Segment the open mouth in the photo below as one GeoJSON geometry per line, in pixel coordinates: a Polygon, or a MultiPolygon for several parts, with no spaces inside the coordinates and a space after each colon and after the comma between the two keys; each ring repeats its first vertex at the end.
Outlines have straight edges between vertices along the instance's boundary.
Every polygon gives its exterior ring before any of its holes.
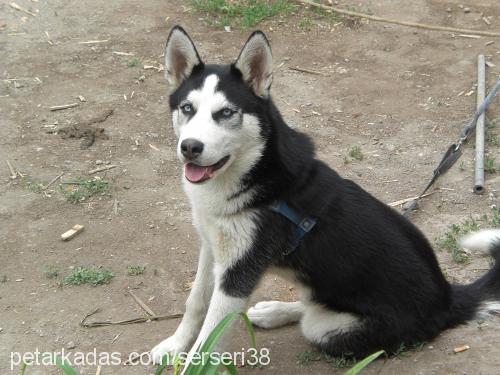
{"type": "Polygon", "coordinates": [[[212,165],[206,166],[201,166],[193,163],[189,163],[185,164],[184,170],[186,179],[192,183],[200,183],[208,180],[213,177],[216,171],[220,169],[226,164],[230,157],[230,155],[227,155],[216,163],[212,165]]]}

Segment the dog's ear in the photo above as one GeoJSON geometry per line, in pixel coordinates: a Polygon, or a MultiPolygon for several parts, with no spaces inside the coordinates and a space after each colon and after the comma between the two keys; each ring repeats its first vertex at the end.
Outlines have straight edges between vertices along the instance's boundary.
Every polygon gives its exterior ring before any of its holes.
{"type": "Polygon", "coordinates": [[[195,67],[204,65],[192,41],[184,29],[179,26],[175,26],[171,31],[167,40],[165,51],[165,75],[171,87],[172,91],[179,87],[185,79],[189,77],[195,67]]]}
{"type": "Polygon", "coordinates": [[[253,90],[256,95],[263,97],[268,97],[272,81],[272,52],[268,41],[264,33],[260,31],[255,31],[249,38],[239,55],[234,65],[242,74],[245,81],[253,90]]]}

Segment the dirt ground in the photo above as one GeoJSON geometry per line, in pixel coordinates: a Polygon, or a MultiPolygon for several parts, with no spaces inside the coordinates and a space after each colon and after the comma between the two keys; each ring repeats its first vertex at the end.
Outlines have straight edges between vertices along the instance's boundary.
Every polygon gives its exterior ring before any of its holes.
{"type": "MultiPolygon", "coordinates": [[[[187,2],[178,1],[18,0],[18,4],[35,12],[36,18],[9,7],[10,1],[0,0],[0,12],[0,266],[0,374],[10,374],[10,352],[56,351],[74,346],[73,351],[144,352],[174,332],[179,320],[89,329],[78,326],[83,317],[98,307],[102,310],[92,319],[119,320],[145,315],[126,291],[128,286],[158,314],[181,313],[196,267],[198,242],[190,218],[190,206],[180,187],[181,170],[175,155],[175,138],[171,128],[163,73],[143,65],[161,66],[164,42],[170,28],[179,22],[189,31],[206,62],[232,62],[250,31],[234,29],[230,32],[208,26],[187,2]],[[113,183],[110,193],[75,205],[66,201],[54,183],[46,194],[29,191],[26,181],[47,183],[64,171],[63,182],[108,163],[118,167],[97,174],[113,183]],[[49,132],[110,108],[115,112],[100,124],[110,139],[97,139],[89,149],[80,149],[80,141],[49,132]],[[59,286],[57,280],[47,278],[46,269],[58,269],[63,276],[79,265],[104,266],[116,275],[108,286],[59,286]],[[69,242],[62,242],[59,235],[77,223],[85,225],[85,231],[69,242]],[[128,265],[145,265],[146,273],[134,277],[126,275],[128,265]],[[6,159],[26,178],[10,179],[6,159]],[[51,106],[74,103],[80,104],[67,110],[49,111],[51,106]],[[140,64],[128,67],[131,57],[112,52],[134,53],[140,64]],[[82,44],[93,39],[106,42],[82,44]]],[[[489,87],[500,72],[500,39],[484,37],[477,39],[372,22],[355,27],[341,24],[330,26],[315,17],[307,30],[298,26],[302,16],[295,14],[265,21],[260,26],[271,40],[275,61],[273,97],[289,124],[311,135],[317,144],[318,156],[347,178],[353,179],[385,203],[419,194],[447,146],[454,141],[475,108],[475,94],[466,96],[476,82],[476,58],[481,52],[495,65],[486,70],[489,87]],[[364,160],[343,162],[351,146],[360,146],[364,160]],[[322,72],[324,76],[301,73],[287,68],[297,66],[322,72]]],[[[500,374],[500,318],[479,324],[475,322],[446,332],[421,349],[371,365],[366,374],[500,374]],[[467,344],[471,349],[454,355],[453,348],[467,344]]],[[[437,184],[444,189],[425,199],[412,219],[432,241],[450,225],[471,216],[486,214],[497,200],[500,183],[498,175],[487,175],[487,193],[479,197],[471,193],[473,178],[473,144],[468,144],[460,162],[437,184]]],[[[418,0],[410,2],[369,0],[361,2],[340,1],[342,6],[355,5],[379,15],[411,21],[500,31],[500,6],[497,0],[418,0]],[[458,5],[462,3],[472,11],[466,14],[458,5]],[[492,26],[480,20],[483,12],[492,26]]],[[[297,354],[311,349],[295,325],[273,331],[256,330],[258,345],[270,349],[271,364],[263,369],[241,369],[241,373],[302,374],[344,373],[324,361],[298,363],[297,354]]],[[[447,275],[453,281],[468,282],[484,272],[489,261],[474,255],[467,265],[454,264],[447,251],[436,252],[447,275]]],[[[270,275],[251,299],[293,299],[293,286],[270,275]]],[[[102,368],[102,374],[152,374],[153,366],[111,366],[102,368]]],[[[249,347],[243,325],[239,323],[229,349],[249,347]]],[[[57,374],[54,367],[31,367],[25,374],[57,374]]],[[[498,99],[489,112],[491,118],[500,117],[500,104],[498,99]]],[[[94,366],[76,366],[82,374],[96,374],[94,366]]],[[[489,147],[489,153],[499,159],[499,147],[489,147]]]]}

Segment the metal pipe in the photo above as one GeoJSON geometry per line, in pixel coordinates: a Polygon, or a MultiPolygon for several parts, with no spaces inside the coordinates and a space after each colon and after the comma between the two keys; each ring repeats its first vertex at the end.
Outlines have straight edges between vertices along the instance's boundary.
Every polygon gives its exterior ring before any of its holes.
{"type": "MultiPolygon", "coordinates": [[[[485,113],[482,113],[477,120],[476,131],[475,165],[474,193],[479,194],[484,194],[484,152],[485,130],[485,113]]],[[[477,106],[478,110],[485,97],[485,59],[484,55],[478,55],[478,75],[477,98],[477,106]]]]}

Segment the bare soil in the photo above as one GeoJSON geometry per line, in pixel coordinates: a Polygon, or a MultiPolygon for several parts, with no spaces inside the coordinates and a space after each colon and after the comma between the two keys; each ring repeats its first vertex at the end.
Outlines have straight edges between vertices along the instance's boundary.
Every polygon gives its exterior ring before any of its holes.
{"type": "MultiPolygon", "coordinates": [[[[186,1],[108,1],[18,0],[18,4],[35,12],[36,18],[12,8],[7,0],[0,1],[1,86],[0,97],[0,373],[10,375],[9,352],[55,351],[74,343],[74,351],[122,352],[146,351],[174,332],[179,320],[89,329],[78,326],[88,312],[102,308],[92,319],[126,319],[145,315],[126,291],[129,287],[157,313],[181,313],[196,267],[198,241],[191,223],[189,204],[180,187],[181,170],[175,155],[175,138],[170,126],[167,88],[162,73],[143,65],[161,66],[164,41],[170,28],[178,22],[187,28],[206,62],[231,62],[236,56],[250,31],[234,29],[230,32],[208,26],[186,1]],[[110,192],[75,205],[66,201],[55,183],[46,194],[29,191],[26,181],[47,183],[64,171],[63,181],[85,175],[99,160],[119,167],[97,174],[113,183],[110,192]],[[114,271],[115,277],[107,286],[59,286],[57,280],[46,278],[47,268],[57,268],[63,276],[79,265],[98,265],[114,271]],[[66,127],[111,108],[114,113],[98,125],[110,139],[98,138],[88,149],[81,149],[79,138],[62,138],[49,129],[66,127]],[[60,240],[60,235],[76,223],[85,225],[85,231],[67,243],[60,240]],[[126,275],[128,265],[145,265],[145,274],[133,277],[126,275]],[[6,160],[27,177],[10,180],[6,160]],[[112,52],[131,52],[141,63],[129,68],[131,57],[112,52]],[[79,103],[68,110],[50,111],[50,106],[79,103]],[[81,44],[93,40],[107,40],[100,43],[81,44]]],[[[309,30],[298,26],[302,16],[296,14],[266,21],[260,25],[272,42],[275,61],[274,99],[289,124],[309,134],[316,142],[319,157],[347,178],[353,179],[385,203],[419,194],[447,146],[454,140],[475,109],[475,94],[466,96],[476,82],[476,58],[483,52],[495,66],[487,69],[487,80],[490,87],[500,72],[500,39],[471,38],[364,21],[359,25],[330,25],[314,16],[309,30]],[[364,160],[344,163],[351,146],[360,146],[364,160]],[[291,65],[319,71],[325,75],[314,75],[290,70],[291,65]]],[[[500,374],[500,319],[474,323],[445,332],[422,349],[372,364],[366,373],[397,374],[500,374]],[[455,355],[452,349],[467,344],[471,349],[455,355]]],[[[490,206],[496,202],[500,183],[498,175],[487,175],[487,194],[473,195],[473,146],[469,143],[460,162],[438,183],[442,190],[425,199],[412,219],[432,241],[451,224],[490,212],[490,206]]],[[[376,14],[418,22],[494,30],[500,30],[500,7],[497,0],[471,0],[463,5],[472,9],[465,14],[458,0],[368,1],[359,6],[376,14]],[[481,19],[483,12],[491,26],[481,19]]],[[[304,374],[343,373],[323,361],[298,364],[297,354],[311,349],[296,325],[272,331],[257,330],[258,345],[271,349],[271,364],[263,369],[241,369],[241,373],[304,374]]],[[[468,264],[457,265],[446,251],[436,251],[445,273],[453,281],[467,283],[486,271],[488,260],[474,255],[468,264]]],[[[275,277],[267,277],[252,299],[294,299],[294,287],[275,277]]],[[[152,366],[112,366],[103,368],[102,374],[152,374],[152,366]]],[[[233,350],[249,346],[242,323],[231,340],[233,350]]],[[[56,374],[55,368],[33,366],[26,374],[56,374]]],[[[96,374],[95,366],[76,366],[82,374],[96,374]]],[[[488,113],[491,118],[500,117],[498,100],[488,113]]],[[[499,159],[498,147],[489,147],[489,153],[499,159]]]]}

